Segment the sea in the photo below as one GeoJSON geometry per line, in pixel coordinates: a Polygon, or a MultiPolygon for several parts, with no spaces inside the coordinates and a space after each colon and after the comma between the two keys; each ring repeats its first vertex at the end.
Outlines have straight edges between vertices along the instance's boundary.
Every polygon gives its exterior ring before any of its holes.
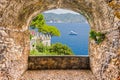
{"type": "Polygon", "coordinates": [[[89,34],[90,28],[88,23],[46,23],[53,26],[55,26],[60,30],[61,34],[61,36],[59,37],[55,37],[57,36],[52,37],[51,42],[53,43],[51,44],[59,42],[66,45],[70,47],[75,55],[88,55],[88,52],[89,48],[88,50],[89,44],[89,34]],[[76,33],[78,34],[76,35],[70,35],[70,32],[73,31],[76,33]]]}

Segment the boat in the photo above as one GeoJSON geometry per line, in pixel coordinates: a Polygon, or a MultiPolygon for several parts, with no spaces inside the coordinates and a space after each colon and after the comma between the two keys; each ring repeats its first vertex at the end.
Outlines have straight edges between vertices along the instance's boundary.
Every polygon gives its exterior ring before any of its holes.
{"type": "Polygon", "coordinates": [[[71,30],[69,34],[70,35],[77,35],[77,33],[71,30]]]}

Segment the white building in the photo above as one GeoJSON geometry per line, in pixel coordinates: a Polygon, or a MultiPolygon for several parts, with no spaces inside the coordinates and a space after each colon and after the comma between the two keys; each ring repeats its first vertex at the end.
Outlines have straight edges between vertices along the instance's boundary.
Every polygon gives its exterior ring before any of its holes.
{"type": "Polygon", "coordinates": [[[31,50],[36,48],[36,44],[42,43],[44,46],[50,46],[51,44],[51,35],[40,33],[34,30],[30,30],[31,35],[33,36],[31,40],[30,41],[30,48],[31,50]]]}

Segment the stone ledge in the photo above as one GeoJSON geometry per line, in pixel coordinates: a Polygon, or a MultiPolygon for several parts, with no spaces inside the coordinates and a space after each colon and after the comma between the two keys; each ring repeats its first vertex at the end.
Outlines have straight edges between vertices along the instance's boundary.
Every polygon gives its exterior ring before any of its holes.
{"type": "Polygon", "coordinates": [[[90,70],[28,70],[28,72],[27,70],[23,76],[22,76],[20,80],[97,80],[90,70]]]}
{"type": "Polygon", "coordinates": [[[53,69],[90,69],[89,57],[87,56],[29,56],[28,61],[28,70],[38,70],[53,69]]]}

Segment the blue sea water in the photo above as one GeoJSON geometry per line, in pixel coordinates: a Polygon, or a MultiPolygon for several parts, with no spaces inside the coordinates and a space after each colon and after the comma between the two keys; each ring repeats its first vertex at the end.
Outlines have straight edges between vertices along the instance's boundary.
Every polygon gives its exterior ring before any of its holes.
{"type": "Polygon", "coordinates": [[[61,32],[61,36],[59,37],[52,37],[52,43],[60,42],[60,43],[68,45],[72,50],[73,51],[75,55],[88,55],[88,49],[89,39],[88,41],[89,37],[89,33],[90,29],[89,24],[85,23],[47,23],[50,25],[56,26],[60,31],[61,32]],[[78,34],[76,35],[69,35],[69,34],[71,30],[76,32],[78,34]]]}

